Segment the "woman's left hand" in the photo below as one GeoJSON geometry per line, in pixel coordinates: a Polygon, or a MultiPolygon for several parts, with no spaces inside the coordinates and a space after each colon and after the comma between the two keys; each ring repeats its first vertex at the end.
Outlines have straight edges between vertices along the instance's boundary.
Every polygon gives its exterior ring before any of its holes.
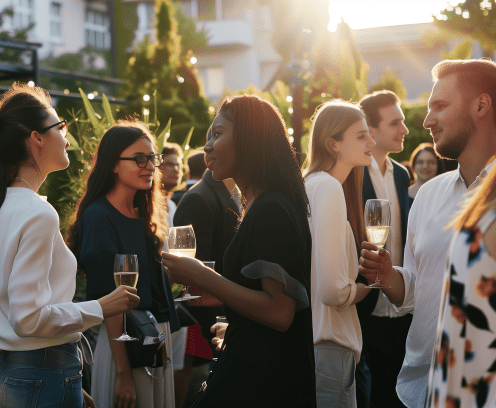
{"type": "Polygon", "coordinates": [[[169,277],[176,283],[182,284],[186,286],[193,286],[200,287],[199,282],[201,282],[201,276],[208,268],[203,265],[199,260],[192,258],[176,256],[162,251],[162,262],[164,266],[164,269],[169,277]]]}
{"type": "Polygon", "coordinates": [[[90,395],[83,389],[82,391],[83,393],[83,408],[96,408],[94,401],[90,395]]]}

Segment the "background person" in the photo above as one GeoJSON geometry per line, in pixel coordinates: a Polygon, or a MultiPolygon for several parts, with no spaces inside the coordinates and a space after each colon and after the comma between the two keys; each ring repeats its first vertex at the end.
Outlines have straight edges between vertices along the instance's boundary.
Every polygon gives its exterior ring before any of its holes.
{"type": "Polygon", "coordinates": [[[178,205],[184,193],[190,189],[194,185],[201,180],[206,169],[206,165],[204,161],[204,155],[203,151],[199,150],[194,150],[189,153],[187,162],[188,166],[188,169],[185,174],[185,179],[186,179],[184,188],[175,191],[171,198],[171,200],[175,202],[177,206],[178,205]]]}
{"type": "MultiPolygon", "coordinates": [[[[167,355],[171,356],[171,333],[180,328],[168,279],[164,277],[159,254],[162,249],[166,232],[165,227],[164,197],[160,185],[160,173],[154,169],[162,164],[162,155],[156,155],[156,143],[147,126],[141,122],[119,121],[105,133],[100,142],[92,169],[87,182],[87,189],[78,206],[76,219],[70,230],[68,241],[87,277],[87,299],[92,299],[108,292],[114,287],[113,270],[115,254],[134,254],[138,255],[139,273],[137,289],[141,299],[139,309],[151,311],[165,336],[167,355]]],[[[92,372],[92,395],[98,407],[110,407],[114,404],[125,407],[152,408],[174,407],[173,368],[169,367],[164,378],[155,379],[147,374],[144,367],[131,369],[124,342],[108,340],[120,336],[123,330],[122,315],[106,320],[100,329],[95,352],[95,362],[92,372]]],[[[156,368],[155,375],[162,375],[163,368],[156,368]]]]}
{"type": "Polygon", "coordinates": [[[317,407],[356,407],[355,367],[359,360],[362,347],[362,336],[355,304],[364,298],[370,290],[362,283],[355,283],[358,273],[358,261],[357,250],[364,237],[365,231],[361,201],[362,167],[371,163],[371,150],[376,143],[370,137],[365,119],[357,106],[346,102],[335,100],[324,104],[317,112],[310,132],[308,169],[305,173],[305,185],[311,208],[310,229],[312,237],[312,262],[311,283],[317,402],[317,407]]]}
{"type": "Polygon", "coordinates": [[[443,173],[444,166],[436,154],[432,143],[421,143],[412,153],[410,159],[411,169],[412,167],[415,177],[415,182],[409,187],[408,192],[409,196],[414,199],[420,187],[426,182],[438,175],[443,173]]]}
{"type": "Polygon", "coordinates": [[[281,115],[273,105],[254,95],[243,95],[223,100],[212,125],[212,138],[204,147],[207,166],[216,180],[233,178],[244,197],[244,216],[236,234],[224,255],[223,276],[204,266],[196,259],[177,257],[167,253],[162,254],[166,270],[176,282],[200,288],[203,296],[210,295],[223,302],[229,324],[225,336],[223,350],[197,407],[316,407],[312,325],[310,302],[311,237],[308,223],[309,207],[299,166],[281,115]]]}
{"type": "MultiPolygon", "coordinates": [[[[75,343],[81,339],[81,332],[111,316],[130,311],[140,303],[135,289],[122,286],[103,298],[81,303],[72,303],[76,282],[76,259],[65,244],[59,230],[59,220],[56,211],[44,198],[37,195],[37,191],[49,173],[64,169],[69,165],[67,133],[67,122],[61,121],[51,104],[50,96],[43,89],[15,83],[0,99],[0,381],[1,385],[0,398],[3,408],[51,406],[68,407],[83,407],[82,374],[82,362],[75,343]]],[[[84,392],[84,405],[94,406],[93,401],[84,392]]]]}
{"type": "Polygon", "coordinates": [[[164,143],[164,146],[162,150],[162,154],[164,157],[164,161],[160,167],[162,174],[162,183],[167,201],[167,212],[169,221],[168,226],[173,227],[173,219],[177,206],[175,202],[171,198],[173,190],[177,188],[181,182],[183,175],[183,154],[180,146],[175,143],[164,143]]]}

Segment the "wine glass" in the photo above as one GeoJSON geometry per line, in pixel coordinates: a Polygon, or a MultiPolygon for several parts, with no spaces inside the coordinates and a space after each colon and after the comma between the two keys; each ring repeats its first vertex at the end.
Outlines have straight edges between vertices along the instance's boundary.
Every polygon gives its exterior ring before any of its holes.
{"type": "MultiPolygon", "coordinates": [[[[189,286],[186,286],[182,297],[174,299],[175,302],[187,301],[196,299],[201,298],[201,295],[191,295],[189,292],[189,286]]],[[[207,266],[207,267],[215,270],[215,261],[206,261],[202,263],[205,265],[203,266],[207,266]]]]}
{"type": "MultiPolygon", "coordinates": [[[[180,256],[194,258],[196,254],[196,241],[193,228],[190,224],[189,226],[172,227],[168,229],[167,244],[170,253],[176,256],[180,256]]],[[[174,283],[172,287],[172,292],[176,297],[181,291],[184,285],[174,283]]],[[[192,300],[191,298],[187,300],[192,300]]]]}
{"type": "MultiPolygon", "coordinates": [[[[385,245],[388,235],[390,227],[390,222],[391,218],[390,211],[389,200],[373,199],[371,200],[367,200],[364,211],[366,233],[368,242],[369,242],[381,248],[385,245]]],[[[390,288],[390,286],[382,285],[377,274],[375,282],[367,287],[372,288],[390,288]]]]}
{"type": "MultiPolygon", "coordinates": [[[[117,286],[126,285],[135,288],[138,280],[139,273],[138,260],[137,255],[127,254],[116,254],[114,262],[114,280],[117,286]]],[[[138,341],[139,339],[128,336],[126,328],[126,315],[123,313],[123,332],[120,337],[111,339],[117,341],[138,341]]]]}

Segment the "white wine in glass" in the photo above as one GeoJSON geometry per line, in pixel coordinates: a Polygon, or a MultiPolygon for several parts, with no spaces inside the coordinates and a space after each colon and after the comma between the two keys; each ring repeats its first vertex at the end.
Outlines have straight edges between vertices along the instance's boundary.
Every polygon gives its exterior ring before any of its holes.
{"type": "MultiPolygon", "coordinates": [[[[136,287],[137,281],[138,281],[139,271],[137,255],[127,254],[116,254],[114,264],[114,279],[116,286],[127,285],[125,286],[136,287]]],[[[126,329],[126,317],[123,313],[123,332],[120,337],[111,339],[117,341],[138,341],[139,339],[129,336],[126,329]]]]}
{"type": "MultiPolygon", "coordinates": [[[[196,240],[193,228],[190,224],[189,226],[171,227],[168,231],[167,243],[168,245],[169,253],[176,256],[194,258],[196,254],[196,240]]],[[[201,297],[199,296],[190,296],[187,286],[182,298],[176,298],[175,301],[182,301],[191,300],[201,297]]],[[[175,283],[172,288],[172,292],[179,294],[183,287],[183,285],[175,283]]]]}
{"type": "MultiPolygon", "coordinates": [[[[390,208],[388,200],[372,199],[374,200],[367,200],[364,211],[365,225],[366,233],[368,242],[369,242],[381,248],[385,245],[389,233],[391,216],[390,213],[390,208]]],[[[383,285],[380,281],[377,273],[375,282],[367,287],[371,288],[375,288],[379,289],[384,288],[390,288],[390,286],[383,285]]]]}

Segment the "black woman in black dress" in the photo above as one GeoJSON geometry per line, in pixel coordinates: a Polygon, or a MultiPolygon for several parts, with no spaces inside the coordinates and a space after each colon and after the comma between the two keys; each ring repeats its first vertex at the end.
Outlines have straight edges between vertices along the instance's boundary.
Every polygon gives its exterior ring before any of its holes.
{"type": "Polygon", "coordinates": [[[229,324],[225,337],[222,352],[197,407],[259,407],[316,408],[312,323],[310,302],[311,237],[308,222],[309,206],[300,169],[281,115],[272,104],[254,95],[242,95],[224,100],[212,125],[212,137],[204,147],[205,160],[215,179],[233,178],[242,193],[244,214],[238,230],[224,256],[224,277],[193,259],[177,257],[163,252],[163,262],[167,272],[174,281],[199,288],[205,298],[212,296],[224,303],[229,324]]]}

